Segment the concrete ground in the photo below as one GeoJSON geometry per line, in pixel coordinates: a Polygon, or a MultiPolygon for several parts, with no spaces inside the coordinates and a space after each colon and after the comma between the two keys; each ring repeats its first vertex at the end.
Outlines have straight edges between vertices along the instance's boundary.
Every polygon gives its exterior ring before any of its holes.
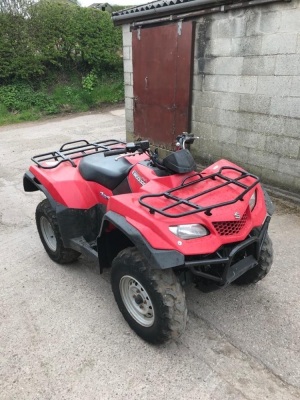
{"type": "Polygon", "coordinates": [[[31,155],[58,148],[61,143],[82,138],[93,139],[113,138],[124,139],[124,109],[110,110],[102,113],[88,114],[0,128],[0,374],[0,400],[95,399],[145,399],[256,400],[260,399],[283,400],[300,399],[300,273],[299,266],[300,216],[299,209],[291,204],[277,201],[277,211],[271,223],[270,232],[274,244],[275,260],[270,274],[259,284],[246,288],[231,286],[224,290],[205,295],[192,287],[187,290],[189,321],[185,334],[179,341],[156,347],[147,344],[134,334],[123,319],[114,301],[109,282],[109,271],[100,277],[92,264],[81,258],[75,265],[62,266],[54,263],[48,258],[39,240],[34,221],[35,207],[44,196],[40,193],[23,193],[22,176],[29,165],[31,155]]]}

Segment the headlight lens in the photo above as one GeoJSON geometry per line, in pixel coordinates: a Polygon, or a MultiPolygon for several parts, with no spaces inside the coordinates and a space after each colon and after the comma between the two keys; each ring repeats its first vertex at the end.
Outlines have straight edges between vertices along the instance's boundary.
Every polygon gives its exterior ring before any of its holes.
{"type": "Polygon", "coordinates": [[[251,211],[253,210],[256,204],[256,190],[252,195],[249,201],[249,206],[251,211]]]}
{"type": "Polygon", "coordinates": [[[209,234],[209,231],[203,226],[199,224],[188,224],[186,225],[170,226],[169,229],[171,232],[177,236],[182,239],[190,239],[197,238],[205,236],[209,234]]]}

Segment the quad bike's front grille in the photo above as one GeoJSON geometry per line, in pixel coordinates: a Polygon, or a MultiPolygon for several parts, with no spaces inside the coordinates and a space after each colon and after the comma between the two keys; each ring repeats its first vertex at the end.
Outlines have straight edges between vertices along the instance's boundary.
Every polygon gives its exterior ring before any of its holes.
{"type": "Polygon", "coordinates": [[[246,212],[245,212],[240,220],[236,221],[215,222],[213,222],[213,225],[216,230],[220,236],[227,236],[234,235],[238,234],[245,225],[247,220],[247,216],[246,212]]]}

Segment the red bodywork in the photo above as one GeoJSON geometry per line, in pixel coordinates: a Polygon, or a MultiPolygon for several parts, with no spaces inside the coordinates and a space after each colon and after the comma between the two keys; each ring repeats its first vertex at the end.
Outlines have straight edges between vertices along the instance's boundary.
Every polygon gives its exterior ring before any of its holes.
{"type": "MultiPolygon", "coordinates": [[[[141,195],[160,193],[180,185],[189,176],[191,181],[197,179],[194,172],[186,174],[177,174],[160,177],[155,174],[154,170],[139,162],[148,159],[148,155],[144,154],[126,158],[133,166],[128,175],[128,182],[132,193],[117,195],[113,195],[112,191],[98,183],[84,180],[80,174],[79,169],[66,162],[53,169],[44,169],[32,165],[29,170],[46,189],[57,203],[69,208],[82,209],[88,209],[100,203],[106,206],[106,211],[113,211],[125,217],[128,223],[135,227],[154,249],[176,250],[185,255],[201,255],[213,253],[224,244],[243,241],[254,227],[258,227],[262,225],[267,215],[263,191],[260,185],[257,185],[244,196],[243,201],[213,209],[210,216],[200,212],[186,216],[173,218],[164,216],[158,213],[150,214],[149,209],[138,203],[141,195]],[[202,224],[211,233],[201,238],[184,240],[179,238],[169,230],[170,226],[180,225],[181,224],[202,224]],[[249,200],[256,190],[256,205],[251,212],[249,205],[249,200]],[[236,220],[235,213],[240,214],[240,219],[236,220]]],[[[241,193],[243,189],[233,184],[230,184],[193,200],[197,204],[204,206],[231,200],[241,193]]],[[[181,197],[186,197],[218,185],[221,182],[217,178],[198,183],[177,191],[176,196],[181,197]]],[[[203,176],[214,173],[223,166],[237,166],[226,160],[221,160],[201,172],[203,176]]],[[[153,206],[160,207],[169,204],[170,200],[163,198],[151,198],[148,203],[153,202],[153,206]]],[[[169,211],[174,214],[187,211],[185,204],[169,211]]],[[[255,181],[252,176],[248,176],[240,182],[250,185],[255,181]]],[[[238,173],[230,169],[226,175],[232,178],[237,177],[238,173]]],[[[80,164],[80,160],[76,160],[76,164],[80,164]]]]}

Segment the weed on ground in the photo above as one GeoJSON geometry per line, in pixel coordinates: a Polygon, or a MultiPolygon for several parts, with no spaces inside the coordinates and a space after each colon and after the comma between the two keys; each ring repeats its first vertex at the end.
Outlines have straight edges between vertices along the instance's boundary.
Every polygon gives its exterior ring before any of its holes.
{"type": "Polygon", "coordinates": [[[35,86],[31,83],[25,82],[19,82],[0,86],[0,125],[8,124],[27,121],[34,121],[46,116],[63,113],[68,113],[83,112],[100,108],[104,104],[115,104],[124,100],[124,87],[123,78],[121,74],[99,77],[92,73],[83,77],[75,76],[71,76],[67,79],[54,81],[39,82],[35,86]]]}

